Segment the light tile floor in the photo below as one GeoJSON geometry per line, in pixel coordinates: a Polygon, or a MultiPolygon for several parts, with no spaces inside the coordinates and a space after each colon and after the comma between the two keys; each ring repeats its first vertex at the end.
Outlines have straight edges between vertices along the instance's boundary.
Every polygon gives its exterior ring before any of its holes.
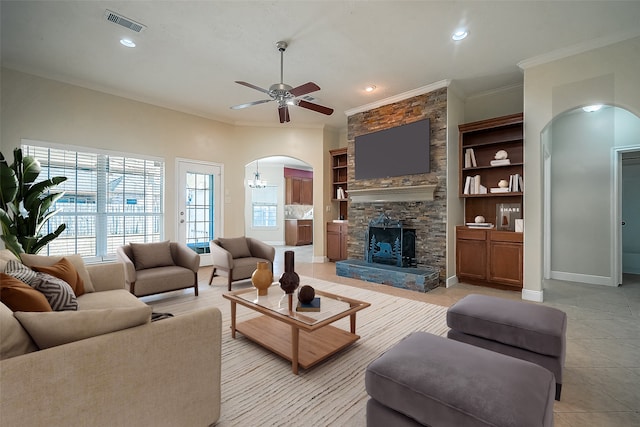
{"type": "MultiPolygon", "coordinates": [[[[562,400],[554,405],[555,427],[599,427],[640,426],[640,275],[625,275],[622,287],[609,287],[551,280],[544,283],[544,304],[563,310],[568,314],[567,347],[562,400]]],[[[458,284],[448,288],[438,288],[428,293],[422,293],[336,276],[334,263],[312,263],[312,246],[297,247],[278,247],[274,267],[274,277],[279,277],[283,270],[285,250],[294,250],[296,270],[299,274],[445,306],[450,306],[468,293],[479,293],[520,300],[520,293],[462,284],[458,284]]]]}

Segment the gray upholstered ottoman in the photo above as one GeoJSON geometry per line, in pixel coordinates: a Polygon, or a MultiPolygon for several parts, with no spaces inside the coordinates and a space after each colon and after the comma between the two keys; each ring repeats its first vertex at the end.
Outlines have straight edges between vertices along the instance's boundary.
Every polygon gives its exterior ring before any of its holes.
{"type": "Polygon", "coordinates": [[[423,332],[414,332],[386,352],[367,367],[365,378],[366,389],[371,398],[367,405],[367,427],[432,426],[482,426],[505,427],[553,426],[554,381],[552,373],[538,365],[473,346],[423,332]]]}
{"type": "Polygon", "coordinates": [[[563,370],[566,351],[566,337],[567,318],[565,313],[555,308],[531,303],[475,294],[466,296],[450,307],[447,313],[447,324],[451,329],[448,333],[448,338],[463,342],[538,364],[554,373],[556,383],[555,399],[560,400],[563,370]]]}

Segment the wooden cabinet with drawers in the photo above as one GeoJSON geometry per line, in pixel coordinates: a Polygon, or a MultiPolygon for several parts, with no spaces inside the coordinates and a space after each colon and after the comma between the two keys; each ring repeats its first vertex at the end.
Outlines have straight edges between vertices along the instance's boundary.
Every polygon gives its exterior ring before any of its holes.
{"type": "Polygon", "coordinates": [[[456,273],[459,281],[479,285],[484,285],[515,289],[523,289],[523,234],[515,232],[469,228],[465,226],[457,226],[456,231],[456,273]]]}

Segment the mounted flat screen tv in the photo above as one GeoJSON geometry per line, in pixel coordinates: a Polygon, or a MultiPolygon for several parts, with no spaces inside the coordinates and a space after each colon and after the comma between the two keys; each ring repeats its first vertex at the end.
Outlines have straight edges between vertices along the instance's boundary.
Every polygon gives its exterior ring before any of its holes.
{"type": "Polygon", "coordinates": [[[365,179],[382,178],[425,173],[430,173],[430,122],[428,118],[419,121],[355,137],[355,180],[365,179]]]}

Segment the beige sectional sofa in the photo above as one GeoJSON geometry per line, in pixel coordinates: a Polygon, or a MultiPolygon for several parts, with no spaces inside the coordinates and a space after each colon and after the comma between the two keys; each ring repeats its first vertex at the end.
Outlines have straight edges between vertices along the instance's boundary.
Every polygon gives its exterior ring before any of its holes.
{"type": "Polygon", "coordinates": [[[124,288],[124,270],[122,264],[111,263],[85,266],[93,291],[78,297],[78,312],[67,312],[14,314],[5,304],[0,304],[0,426],[206,426],[215,424],[220,414],[221,322],[219,309],[209,308],[150,323],[151,309],[124,288]],[[69,334],[77,336],[70,340],[69,334]]]}

